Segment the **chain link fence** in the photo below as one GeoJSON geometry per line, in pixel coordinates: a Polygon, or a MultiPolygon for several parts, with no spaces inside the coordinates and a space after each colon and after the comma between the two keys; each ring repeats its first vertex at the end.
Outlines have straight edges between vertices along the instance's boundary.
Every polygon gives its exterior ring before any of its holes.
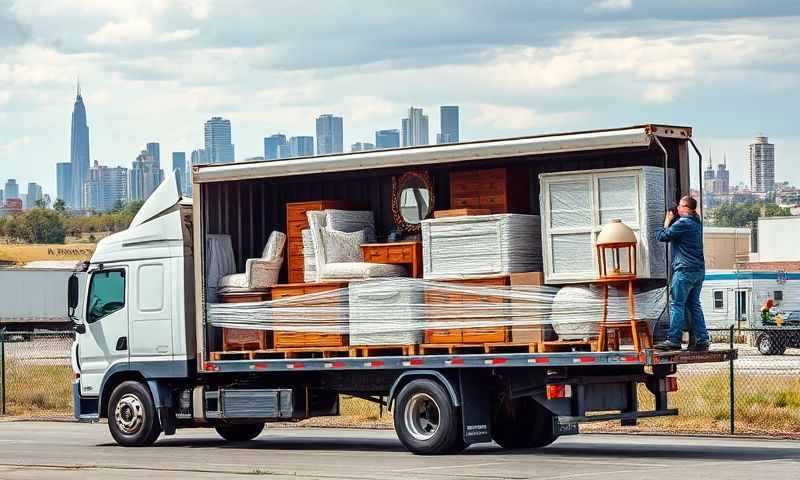
{"type": "MultiPolygon", "coordinates": [[[[712,349],[725,349],[732,344],[738,351],[738,359],[731,363],[708,363],[681,365],[678,369],[678,391],[669,395],[670,406],[680,409],[680,416],[641,420],[635,430],[643,432],[749,434],[800,436],[800,328],[771,327],[758,329],[712,330],[712,349]]],[[[70,363],[70,347],[73,337],[72,332],[5,333],[4,341],[0,341],[0,387],[4,399],[0,407],[6,415],[44,417],[71,415],[71,383],[73,375],[70,363]]],[[[377,403],[354,397],[342,395],[341,416],[310,419],[300,424],[371,427],[388,427],[392,425],[391,415],[377,403]]],[[[583,431],[628,431],[632,429],[609,423],[583,425],[583,431]]],[[[653,396],[642,386],[639,397],[640,409],[653,409],[653,396]]]]}

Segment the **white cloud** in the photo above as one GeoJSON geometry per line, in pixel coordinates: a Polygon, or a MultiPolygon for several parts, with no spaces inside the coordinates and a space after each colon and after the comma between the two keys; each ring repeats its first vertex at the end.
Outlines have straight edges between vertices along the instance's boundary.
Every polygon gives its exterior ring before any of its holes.
{"type": "Polygon", "coordinates": [[[632,8],[633,4],[633,0],[594,0],[588,9],[593,10],[624,10],[632,8]]]}
{"type": "Polygon", "coordinates": [[[17,138],[6,143],[0,144],[0,154],[8,154],[16,152],[21,146],[26,145],[31,143],[32,139],[28,135],[23,137],[17,138]]]}
{"type": "Polygon", "coordinates": [[[468,121],[473,125],[500,129],[523,130],[534,130],[566,123],[577,118],[580,114],[575,112],[552,114],[541,114],[532,109],[522,107],[487,104],[479,104],[478,113],[468,121]]]}
{"type": "Polygon", "coordinates": [[[98,30],[88,35],[86,40],[91,44],[98,46],[108,46],[113,47],[152,43],[165,43],[185,41],[196,36],[198,32],[196,29],[184,29],[167,32],[158,32],[155,27],[150,21],[136,18],[118,22],[113,20],[106,23],[98,30]]]}
{"type": "Polygon", "coordinates": [[[647,104],[664,104],[673,102],[675,99],[675,90],[671,85],[658,84],[654,85],[647,85],[642,95],[642,101],[647,104]]]}

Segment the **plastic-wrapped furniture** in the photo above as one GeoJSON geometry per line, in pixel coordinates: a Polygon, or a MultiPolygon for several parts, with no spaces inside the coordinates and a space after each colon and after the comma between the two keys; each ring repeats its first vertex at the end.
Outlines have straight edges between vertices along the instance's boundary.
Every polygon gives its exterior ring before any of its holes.
{"type": "Polygon", "coordinates": [[[231,240],[230,236],[225,234],[208,234],[206,238],[204,255],[206,260],[206,276],[205,299],[207,303],[215,303],[217,300],[217,289],[219,280],[226,275],[236,272],[236,267],[231,240]]]}
{"type": "MultiPolygon", "coordinates": [[[[637,278],[666,278],[666,252],[664,244],[656,241],[655,232],[663,222],[665,208],[663,168],[645,166],[636,167],[540,174],[540,209],[542,216],[542,236],[545,283],[550,284],[589,282],[598,279],[597,262],[595,248],[596,238],[602,226],[614,219],[619,219],[632,229],[638,240],[637,251],[637,278]]],[[[670,191],[674,193],[674,169],[668,170],[670,191]]]]}
{"type": "Polygon", "coordinates": [[[423,335],[421,322],[424,317],[424,306],[423,301],[424,283],[395,279],[393,280],[376,280],[360,282],[350,282],[349,287],[349,328],[351,345],[405,345],[421,343],[423,335]]]}
{"type": "Polygon", "coordinates": [[[279,274],[283,260],[283,253],[286,242],[286,236],[283,232],[273,231],[270,236],[260,258],[251,258],[246,261],[245,272],[226,275],[220,279],[218,285],[220,293],[227,292],[265,290],[277,283],[279,274]]]}
{"type": "Polygon", "coordinates": [[[329,230],[325,224],[326,214],[322,211],[307,211],[309,229],[312,235],[316,272],[316,281],[337,280],[353,280],[386,277],[403,277],[409,274],[403,266],[363,262],[363,255],[360,247],[365,241],[364,231],[354,232],[344,232],[329,230]]]}
{"type": "Polygon", "coordinates": [[[423,278],[430,279],[479,278],[477,277],[504,275],[519,272],[540,271],[542,267],[540,217],[536,215],[510,214],[487,215],[442,218],[422,220],[423,257],[423,278]]]}

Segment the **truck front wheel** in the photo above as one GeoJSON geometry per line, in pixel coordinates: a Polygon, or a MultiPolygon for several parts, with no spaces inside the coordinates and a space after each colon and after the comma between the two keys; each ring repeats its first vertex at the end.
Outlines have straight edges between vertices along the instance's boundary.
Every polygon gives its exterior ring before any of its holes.
{"type": "Polygon", "coordinates": [[[108,421],[110,432],[118,445],[135,447],[152,445],[161,433],[161,429],[152,397],[147,387],[137,381],[125,381],[116,387],[111,394],[108,409],[108,421]]]}
{"type": "Polygon", "coordinates": [[[397,397],[394,413],[394,419],[395,429],[399,439],[412,453],[427,455],[450,453],[454,453],[464,448],[460,418],[458,411],[453,405],[447,392],[439,383],[428,379],[418,379],[410,382],[402,388],[397,397]]]}
{"type": "Polygon", "coordinates": [[[546,446],[554,442],[557,437],[554,431],[553,414],[531,398],[519,398],[498,404],[493,412],[491,431],[493,440],[502,447],[506,449],[533,448],[538,448],[546,446]]]}
{"type": "Polygon", "coordinates": [[[218,434],[223,438],[231,442],[242,442],[251,440],[255,438],[263,431],[265,425],[262,421],[261,423],[237,424],[228,424],[226,423],[217,425],[215,428],[218,434]]]}

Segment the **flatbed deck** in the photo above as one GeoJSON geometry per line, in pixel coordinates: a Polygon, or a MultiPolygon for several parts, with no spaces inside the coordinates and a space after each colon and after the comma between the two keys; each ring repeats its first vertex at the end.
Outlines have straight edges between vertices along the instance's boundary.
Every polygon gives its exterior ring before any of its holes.
{"type": "Polygon", "coordinates": [[[704,352],[660,352],[648,349],[643,351],[583,352],[523,353],[457,354],[393,356],[317,358],[281,359],[238,359],[205,361],[203,372],[237,372],[301,370],[306,371],[376,370],[412,369],[485,368],[535,366],[618,365],[632,365],[647,366],[671,364],[705,363],[724,362],[736,357],[738,351],[729,349],[704,352]]]}

